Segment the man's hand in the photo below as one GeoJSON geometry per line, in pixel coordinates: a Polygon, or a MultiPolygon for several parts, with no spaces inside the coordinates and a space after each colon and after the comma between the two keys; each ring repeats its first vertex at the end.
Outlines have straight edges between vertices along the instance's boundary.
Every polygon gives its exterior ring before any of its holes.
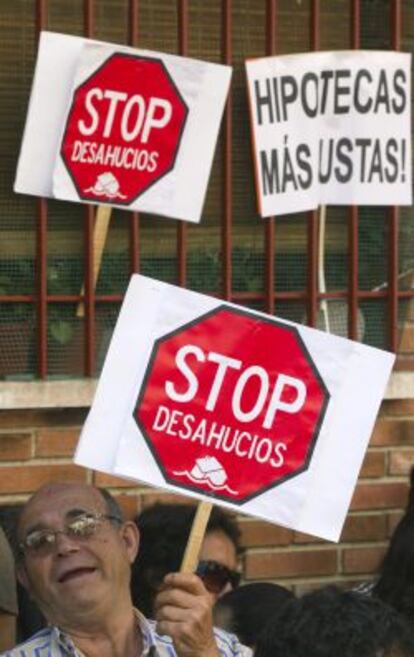
{"type": "Polygon", "coordinates": [[[157,622],[157,633],[169,635],[173,640],[176,651],[179,657],[218,657],[218,652],[213,632],[212,610],[213,600],[199,577],[194,574],[174,573],[166,576],[160,591],[155,600],[155,618],[157,622]]]}

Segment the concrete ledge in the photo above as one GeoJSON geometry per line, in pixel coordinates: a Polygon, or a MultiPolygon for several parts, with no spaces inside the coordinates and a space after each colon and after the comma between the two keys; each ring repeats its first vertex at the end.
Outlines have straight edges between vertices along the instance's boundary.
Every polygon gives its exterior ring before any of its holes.
{"type": "Polygon", "coordinates": [[[414,372],[408,372],[402,371],[400,372],[396,372],[391,375],[384,397],[386,399],[414,399],[414,372]]]}
{"type": "MultiPolygon", "coordinates": [[[[96,379],[83,379],[69,380],[21,382],[0,382],[0,410],[47,408],[89,407],[92,403],[97,383],[96,379]]],[[[397,372],[392,374],[385,394],[384,399],[414,399],[414,372],[397,372]]]]}
{"type": "Polygon", "coordinates": [[[92,403],[97,383],[97,379],[84,379],[51,381],[15,382],[0,382],[0,409],[4,410],[9,409],[60,408],[81,407],[89,407],[92,403]]]}

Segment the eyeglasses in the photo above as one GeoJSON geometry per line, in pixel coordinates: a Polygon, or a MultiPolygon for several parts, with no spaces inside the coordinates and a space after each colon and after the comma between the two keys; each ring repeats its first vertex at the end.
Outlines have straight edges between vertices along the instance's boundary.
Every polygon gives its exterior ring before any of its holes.
{"type": "Polygon", "coordinates": [[[212,560],[199,561],[196,571],[196,574],[202,579],[205,586],[209,592],[218,595],[225,587],[229,582],[234,590],[240,585],[241,573],[231,569],[224,565],[212,560]]]}
{"type": "Polygon", "coordinates": [[[117,516],[101,514],[93,514],[85,513],[77,516],[66,524],[63,530],[42,529],[34,530],[27,535],[19,545],[19,549],[23,554],[28,553],[41,556],[49,554],[55,547],[58,535],[63,534],[72,538],[79,539],[85,539],[89,538],[95,534],[105,520],[116,523],[122,524],[122,520],[117,516]]]}

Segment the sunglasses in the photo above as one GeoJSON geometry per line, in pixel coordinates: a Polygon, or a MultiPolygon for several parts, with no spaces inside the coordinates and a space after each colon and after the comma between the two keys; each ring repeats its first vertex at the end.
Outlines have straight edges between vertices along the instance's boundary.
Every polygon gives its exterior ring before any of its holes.
{"type": "Polygon", "coordinates": [[[196,571],[196,574],[201,578],[206,588],[209,592],[217,595],[224,589],[227,584],[231,584],[232,589],[236,589],[239,585],[241,577],[241,573],[231,569],[224,565],[212,560],[199,561],[196,571]]]}
{"type": "Polygon", "coordinates": [[[93,536],[102,525],[104,521],[109,521],[113,523],[122,524],[121,519],[115,516],[102,514],[89,514],[84,513],[77,516],[66,524],[63,530],[43,529],[34,530],[26,535],[26,536],[19,545],[20,552],[24,554],[27,553],[42,556],[49,554],[53,551],[56,545],[58,535],[63,534],[77,540],[87,539],[93,536]]]}

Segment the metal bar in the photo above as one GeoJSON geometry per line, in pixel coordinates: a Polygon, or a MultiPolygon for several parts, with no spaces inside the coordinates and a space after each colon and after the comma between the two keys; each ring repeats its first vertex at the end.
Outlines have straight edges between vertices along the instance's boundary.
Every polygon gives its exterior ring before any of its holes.
{"type": "Polygon", "coordinates": [[[130,222],[129,227],[130,231],[129,240],[130,268],[130,274],[136,273],[140,271],[140,242],[139,238],[140,232],[139,212],[132,212],[129,220],[130,222]]]}
{"type": "MultiPolygon", "coordinates": [[[[231,299],[233,301],[239,301],[244,303],[251,302],[259,302],[263,300],[263,295],[259,292],[253,292],[242,291],[238,292],[233,292],[231,299]]],[[[278,299],[289,302],[302,301],[306,301],[307,297],[307,293],[305,292],[278,292],[278,299]]],[[[388,291],[374,291],[368,290],[359,292],[359,299],[362,300],[369,301],[388,298],[388,291]]],[[[320,295],[321,299],[338,300],[342,300],[346,301],[348,297],[347,291],[338,291],[336,292],[331,292],[320,295]]],[[[400,298],[412,298],[412,291],[406,290],[399,293],[400,298]]]]}
{"type": "MultiPolygon", "coordinates": [[[[140,229],[140,220],[138,212],[131,212],[129,219],[129,243],[130,265],[130,270],[131,274],[140,271],[140,266],[139,235],[140,229]]],[[[128,43],[132,46],[138,46],[139,22],[139,0],[129,0],[128,27],[128,43]]]]}
{"type": "Polygon", "coordinates": [[[92,376],[94,371],[95,337],[95,292],[93,267],[94,249],[93,241],[95,217],[95,210],[94,206],[88,204],[85,208],[84,227],[84,241],[85,245],[84,254],[84,267],[85,273],[84,277],[85,287],[85,336],[84,353],[85,357],[84,366],[84,372],[86,376],[92,376]]]}
{"type": "Polygon", "coordinates": [[[84,36],[87,38],[92,38],[94,35],[95,21],[94,0],[84,0],[84,36]]]}
{"type": "MultiPolygon", "coordinates": [[[[358,295],[359,299],[388,298],[388,284],[372,290],[359,290],[358,295]]],[[[0,295],[0,303],[14,303],[18,302],[32,304],[36,301],[36,295],[0,295]]],[[[79,302],[81,298],[79,294],[48,294],[48,301],[53,303],[57,302],[70,304],[79,302]]],[[[117,303],[123,300],[123,294],[99,294],[94,296],[97,303],[117,303]]],[[[284,292],[280,291],[277,295],[278,299],[293,300],[306,299],[307,295],[306,291],[301,292],[295,291],[288,291],[284,292]]],[[[343,290],[332,291],[320,295],[321,298],[338,299],[348,299],[348,292],[343,290]]],[[[414,292],[412,289],[398,290],[398,297],[406,299],[414,298],[414,292]]],[[[233,292],[232,297],[248,294],[250,298],[264,299],[262,293],[247,292],[233,292]]],[[[212,290],[207,293],[213,296],[217,296],[217,292],[212,290]]]]}
{"type": "Polygon", "coordinates": [[[139,0],[129,0],[128,25],[128,41],[131,46],[137,46],[138,42],[139,26],[139,0]]]}
{"type": "MultiPolygon", "coordinates": [[[[318,215],[316,211],[312,211],[308,213],[308,256],[307,279],[307,291],[308,295],[307,314],[308,324],[312,326],[316,325],[318,309],[318,280],[317,276],[318,262],[318,215]]],[[[311,0],[310,23],[310,50],[319,50],[319,0],[311,0]]]]}
{"type": "Polygon", "coordinates": [[[354,50],[360,48],[360,0],[352,0],[351,4],[350,27],[351,46],[354,50]]]}
{"type": "Polygon", "coordinates": [[[26,303],[32,305],[36,304],[37,298],[37,294],[32,295],[9,295],[5,296],[0,294],[0,304],[7,303],[26,303]]]}
{"type": "MultiPolygon", "coordinates": [[[[221,239],[222,239],[222,297],[227,300],[231,299],[232,289],[232,177],[232,92],[230,88],[227,100],[224,114],[223,151],[223,209],[221,239]]],[[[231,65],[232,59],[232,0],[222,0],[222,59],[224,64],[231,65]]]]}
{"type": "MultiPolygon", "coordinates": [[[[399,220],[398,208],[394,206],[389,210],[388,251],[388,311],[389,349],[395,353],[397,350],[398,304],[398,242],[399,220]]],[[[391,48],[394,50],[400,50],[401,44],[401,0],[395,0],[391,3],[391,48]]]]}
{"type": "MultiPolygon", "coordinates": [[[[93,376],[95,368],[95,291],[93,266],[94,256],[94,245],[93,240],[95,216],[95,207],[89,204],[85,206],[84,227],[84,242],[85,246],[84,255],[84,265],[85,273],[84,277],[85,287],[85,329],[84,354],[85,358],[84,365],[84,370],[85,376],[93,376]]],[[[84,33],[87,38],[92,38],[94,34],[95,23],[94,0],[84,0],[84,33]]]]}
{"type": "Polygon", "coordinates": [[[36,309],[37,311],[37,372],[40,379],[44,379],[47,374],[48,347],[47,342],[47,265],[47,202],[44,198],[37,201],[37,224],[36,247],[36,277],[37,299],[36,309]]]}
{"type": "MultiPolygon", "coordinates": [[[[179,285],[185,287],[187,282],[187,224],[180,220],[177,225],[177,264],[178,268],[177,275],[179,285]]],[[[178,29],[178,45],[180,55],[186,56],[188,53],[188,0],[178,0],[177,7],[178,29]]]]}
{"type": "MultiPolygon", "coordinates": [[[[265,256],[266,260],[265,275],[265,307],[267,312],[273,315],[275,311],[275,250],[274,246],[275,242],[275,218],[272,216],[266,219],[265,234],[265,256]]],[[[277,4],[277,0],[267,0],[266,9],[266,54],[270,56],[275,54],[276,50],[276,24],[277,4]]]]}
{"type": "Polygon", "coordinates": [[[357,339],[358,300],[358,284],[359,270],[358,266],[359,248],[358,228],[359,220],[359,215],[357,206],[351,206],[349,211],[348,220],[348,237],[349,259],[349,272],[348,287],[349,291],[348,298],[348,336],[352,339],[357,339]]]}
{"type": "MultiPolygon", "coordinates": [[[[35,263],[36,271],[36,313],[37,335],[37,374],[40,379],[46,378],[47,374],[48,347],[47,340],[47,313],[48,309],[47,302],[47,224],[48,214],[47,201],[44,199],[39,199],[36,204],[37,227],[36,232],[36,259],[35,263]]],[[[45,28],[47,23],[47,0],[37,0],[36,5],[36,13],[35,28],[37,41],[41,30],[45,28]]]]}
{"type": "Polygon", "coordinates": [[[319,50],[320,46],[320,31],[319,27],[320,17],[320,0],[311,0],[310,9],[310,49],[313,51],[319,50]]]}
{"type": "MultiPolygon", "coordinates": [[[[351,206],[349,211],[348,220],[348,239],[349,261],[349,273],[348,286],[349,290],[348,305],[348,336],[352,339],[357,339],[358,305],[358,286],[359,272],[358,268],[359,256],[359,245],[358,234],[359,214],[357,206],[351,206]]],[[[351,7],[350,33],[351,47],[357,50],[360,46],[360,0],[352,0],[351,7]]]]}
{"type": "MultiPolygon", "coordinates": [[[[380,289],[359,291],[358,296],[360,300],[365,299],[388,299],[388,290],[386,285],[380,289]]],[[[284,292],[280,291],[277,295],[278,299],[289,300],[294,301],[307,299],[307,291],[288,291],[284,292]]],[[[51,302],[72,303],[77,303],[80,299],[80,295],[69,295],[49,294],[47,299],[51,302]]],[[[0,303],[19,302],[30,303],[34,301],[34,296],[28,295],[10,295],[6,296],[0,296],[0,303]]],[[[118,303],[122,301],[124,295],[118,294],[100,294],[95,296],[96,303],[118,303]]],[[[260,292],[232,292],[231,298],[243,298],[263,301],[263,294],[260,292]]],[[[348,299],[348,291],[344,290],[337,290],[328,292],[324,294],[320,294],[320,299],[348,299]]],[[[399,298],[409,299],[414,297],[414,292],[410,289],[405,290],[400,290],[398,294],[399,298]]],[[[218,296],[217,291],[211,290],[205,290],[205,293],[211,296],[218,296]]]]}

